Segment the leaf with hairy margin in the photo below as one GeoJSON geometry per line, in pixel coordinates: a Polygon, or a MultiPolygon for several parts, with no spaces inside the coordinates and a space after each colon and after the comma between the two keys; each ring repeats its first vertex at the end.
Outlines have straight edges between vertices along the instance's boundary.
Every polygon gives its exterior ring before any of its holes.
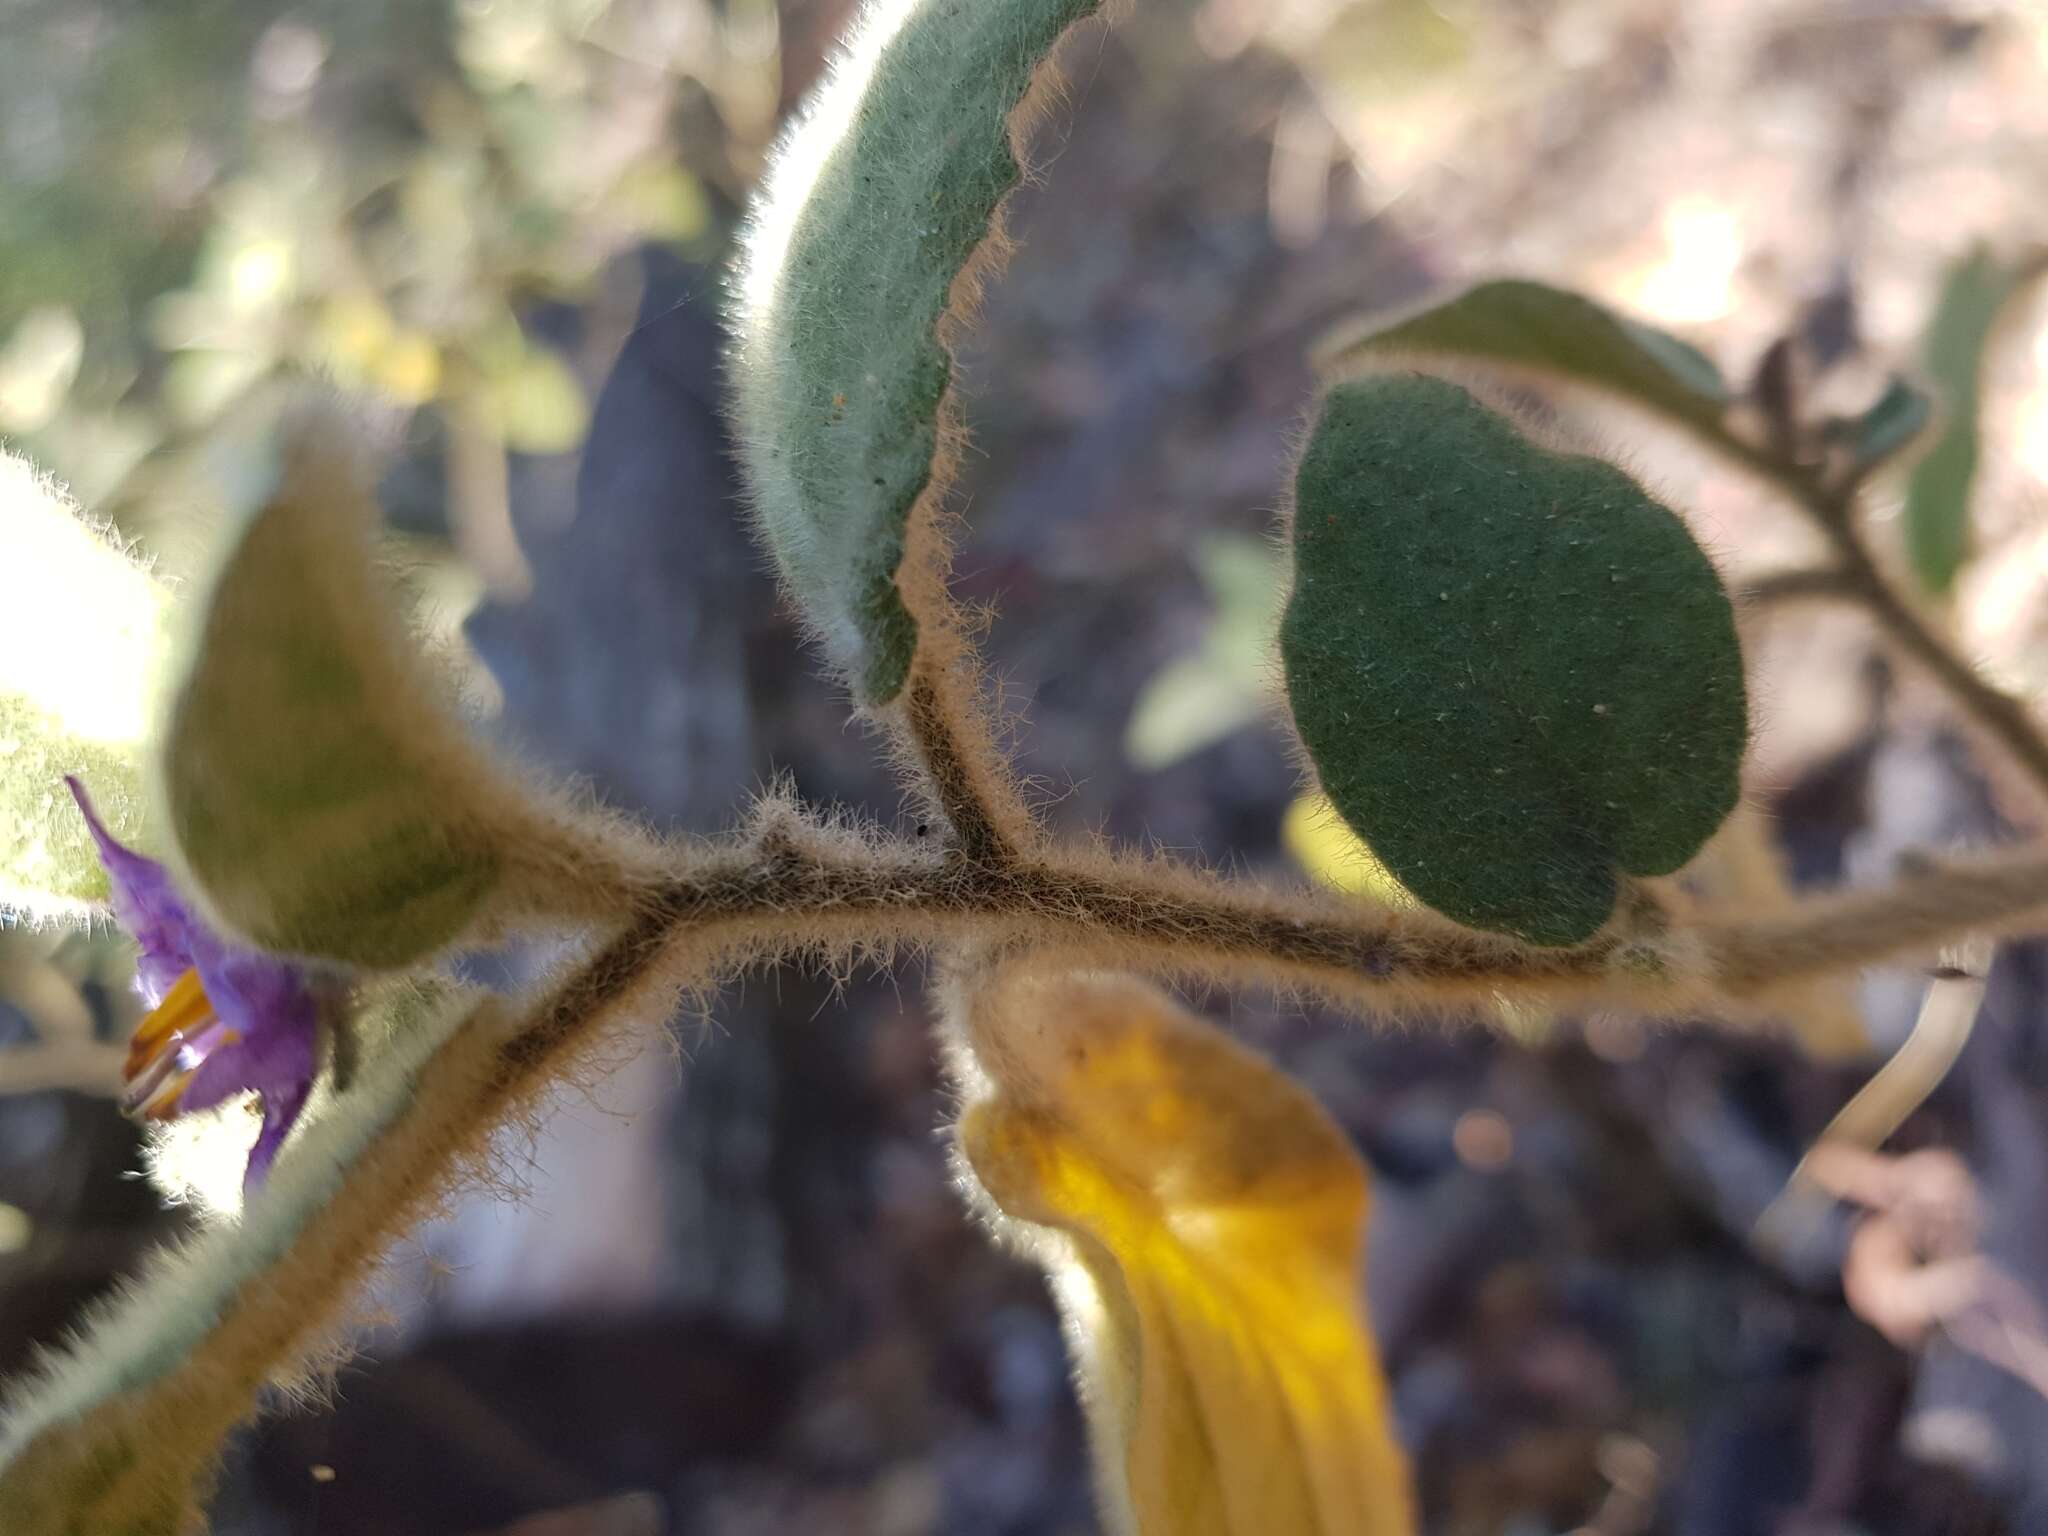
{"type": "Polygon", "coordinates": [[[200,610],[159,753],[162,790],[183,882],[223,926],[263,948],[374,969],[402,969],[506,913],[575,908],[587,886],[614,876],[603,834],[507,774],[470,738],[394,618],[395,604],[372,563],[377,507],[346,457],[302,432],[290,443],[278,494],[233,531],[200,610]]]}
{"type": "Polygon", "coordinates": [[[19,458],[0,452],[0,707],[0,909],[32,919],[83,919],[107,898],[107,883],[94,845],[62,782],[68,772],[93,782],[108,822],[123,836],[134,836],[143,819],[142,766],[155,686],[165,653],[168,593],[158,580],[105,530],[87,521],[61,488],[19,458]]]}
{"type": "Polygon", "coordinates": [[[990,242],[1001,202],[1020,179],[1012,121],[1063,33],[1098,10],[1102,0],[891,0],[869,6],[844,55],[781,145],[752,216],[736,281],[735,424],[756,528],[813,631],[864,707],[889,703],[904,687],[918,642],[918,623],[898,585],[917,509],[943,494],[953,365],[945,331],[971,299],[971,265],[990,242]]]}
{"type": "Polygon", "coordinates": [[[1619,469],[1596,458],[1541,448],[1460,386],[1430,376],[1388,373],[1341,384],[1329,391],[1298,473],[1291,541],[1295,579],[1280,631],[1283,666],[1293,718],[1329,801],[1406,889],[1453,920],[1555,946],[1588,939],[1611,916],[1623,875],[1663,875],[1684,865],[1736,805],[1748,726],[1743,670],[1731,605],[1715,571],[1682,522],[1619,469]]]}

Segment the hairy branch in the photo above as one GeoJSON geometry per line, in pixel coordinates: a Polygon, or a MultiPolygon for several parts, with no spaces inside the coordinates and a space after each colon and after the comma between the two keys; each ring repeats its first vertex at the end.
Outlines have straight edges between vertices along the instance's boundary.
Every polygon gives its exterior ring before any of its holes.
{"type": "Polygon", "coordinates": [[[1820,899],[1768,920],[1682,922],[1634,935],[1609,932],[1582,946],[1551,949],[1461,928],[1425,912],[1389,910],[1332,894],[1277,892],[1169,863],[1113,853],[1055,851],[993,867],[949,859],[900,839],[882,839],[796,817],[784,808],[761,835],[697,855],[647,899],[647,925],[724,950],[728,963],[831,948],[989,939],[1056,943],[1077,961],[1303,989],[1355,1006],[1452,1005],[1489,1001],[1502,990],[1663,1010],[1762,1006],[1781,985],[1930,948],[1972,932],[2014,928],[2048,911],[2048,851],[2031,850],[1915,869],[1893,887],[1820,899]]]}
{"type": "Polygon", "coordinates": [[[984,707],[975,690],[959,688],[957,680],[933,675],[938,669],[922,663],[913,672],[905,708],[905,725],[921,778],[951,830],[958,853],[971,863],[991,867],[1013,862],[1034,831],[1014,777],[986,744],[991,736],[986,722],[974,718],[984,707]]]}
{"type": "Polygon", "coordinates": [[[1812,519],[1829,541],[1834,558],[1830,564],[1810,570],[1795,570],[1761,578],[1744,596],[1757,603],[1833,598],[1861,606],[1895,647],[1927,669],[1969,719],[2017,763],[2038,792],[2048,796],[2048,736],[2025,703],[1988,681],[1934,630],[1880,570],[1856,523],[1857,480],[1831,483],[1808,466],[1780,462],[1731,434],[1712,441],[1793,501],[1812,519]]]}

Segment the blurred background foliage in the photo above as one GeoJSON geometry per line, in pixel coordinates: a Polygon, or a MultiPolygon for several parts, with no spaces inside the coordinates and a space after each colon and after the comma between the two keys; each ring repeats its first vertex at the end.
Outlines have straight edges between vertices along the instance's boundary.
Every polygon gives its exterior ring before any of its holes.
{"type": "MultiPolygon", "coordinates": [[[[1276,557],[1266,537],[1321,340],[1354,316],[1504,270],[1579,289],[1685,335],[1745,388],[1774,339],[1797,336],[1816,410],[1859,412],[1898,368],[1943,388],[1939,449],[1872,488],[1876,541],[1996,677],[2038,699],[2048,691],[2048,354],[2033,253],[2048,246],[2048,11],[1960,0],[1145,0],[1068,57],[1069,95],[1013,221],[1024,243],[965,359],[975,451],[960,588],[1001,611],[990,638],[1058,824],[1399,898],[1382,873],[1302,797],[1271,704],[1276,557]]],[[[472,694],[503,740],[664,825],[715,831],[736,795],[773,772],[887,818],[901,805],[800,649],[742,535],[718,426],[717,270],[766,147],[847,17],[847,0],[14,0],[0,6],[0,433],[189,580],[220,517],[246,504],[294,385],[326,380],[357,396],[426,629],[477,651],[472,694]]],[[[239,1536],[442,1536],[585,1508],[541,1532],[1074,1533],[1094,1528],[1057,1328],[1033,1277],[988,1251],[959,1214],[931,1128],[944,1111],[915,987],[776,976],[721,1002],[715,1039],[685,1022],[686,1074],[657,1040],[504,1160],[523,1207],[468,1200],[398,1258],[335,1406],[279,1417],[237,1446],[221,1526],[239,1536]]],[[[1840,1211],[1789,1261],[1751,1236],[1805,1146],[1913,1019],[1922,978],[1876,973],[1767,1038],[1493,1009],[1487,1031],[1362,1030],[1273,999],[1211,1000],[1320,1094],[1373,1162],[1372,1302],[1432,1530],[1467,1532],[2022,1531],[2048,1521],[2048,1415],[2038,1394],[1942,1343],[1901,1352],[1848,1311],[1840,1211]]],[[[1801,883],[1881,878],[1901,852],[2011,836],[2021,820],[1915,678],[1890,674],[1854,616],[1809,607],[1757,614],[1746,640],[1759,683],[1749,816],[1694,874],[1720,900],[1771,901],[1780,860],[1801,883]]],[[[139,1139],[108,1103],[133,1010],[123,947],[105,936],[0,932],[0,1369],[11,1369],[180,1221],[137,1177],[139,1139]]],[[[2039,1294],[2048,1256],[2038,1183],[2048,1160],[2048,955],[2012,946],[1961,1064],[1902,1140],[1966,1152],[1998,1256],[2039,1294]]],[[[1813,557],[1812,534],[1755,486],[1645,420],[1563,397],[1537,403],[1669,492],[1738,587],[1813,557]]]]}
{"type": "Polygon", "coordinates": [[[765,0],[649,4],[603,0],[336,0],[310,5],[219,0],[203,4],[23,4],[10,7],[0,65],[0,336],[0,433],[175,562],[192,552],[191,530],[155,526],[180,508],[235,509],[255,481],[247,460],[267,439],[290,383],[313,376],[400,414],[437,445],[453,533],[493,578],[517,580],[505,540],[504,455],[566,453],[582,440],[590,404],[569,363],[521,319],[537,301],[592,302],[608,262],[650,240],[714,258],[776,117],[776,18],[765,0]]]}

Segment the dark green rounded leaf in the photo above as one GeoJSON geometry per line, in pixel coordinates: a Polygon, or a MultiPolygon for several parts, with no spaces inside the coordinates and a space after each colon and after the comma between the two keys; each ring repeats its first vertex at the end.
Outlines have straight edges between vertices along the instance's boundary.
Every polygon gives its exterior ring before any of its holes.
{"type": "Polygon", "coordinates": [[[1663,875],[1685,864],[1735,805],[1748,725],[1744,681],[1731,606],[1716,573],[1679,518],[1604,460],[1544,450],[1462,388],[1432,377],[1387,374],[1332,389],[1298,472],[1292,548],[1296,575],[1280,633],[1287,688],[1296,724],[1331,802],[1409,891],[1455,920],[1555,945],[1586,939],[1611,915],[1621,874],[1663,875]]]}

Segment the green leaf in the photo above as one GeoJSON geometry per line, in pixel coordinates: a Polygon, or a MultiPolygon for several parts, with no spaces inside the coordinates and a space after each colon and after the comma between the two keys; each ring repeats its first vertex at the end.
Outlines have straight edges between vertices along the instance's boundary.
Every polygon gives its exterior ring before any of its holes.
{"type": "Polygon", "coordinates": [[[22,460],[0,453],[0,667],[0,909],[35,919],[84,918],[108,893],[93,842],[63,786],[63,775],[75,772],[92,784],[103,813],[118,836],[135,838],[142,819],[142,749],[164,653],[167,595],[159,582],[105,531],[86,522],[64,492],[22,460]]]}
{"type": "Polygon", "coordinates": [[[381,969],[408,966],[519,897],[528,871],[570,884],[578,855],[576,839],[481,753],[423,674],[419,659],[391,619],[391,599],[372,567],[370,539],[377,509],[343,456],[303,438],[292,446],[281,492],[237,530],[209,593],[162,745],[161,777],[172,833],[188,882],[222,923],[267,948],[381,969]]]}
{"type": "Polygon", "coordinates": [[[1158,770],[1229,736],[1258,720],[1271,691],[1271,631],[1280,595],[1280,565],[1267,541],[1238,536],[1210,535],[1197,544],[1196,562],[1216,607],[1212,621],[1195,652],[1175,658],[1147,681],[1135,702],[1126,732],[1126,754],[1134,765],[1145,770],[1158,770]]]}
{"type": "Polygon", "coordinates": [[[1910,564],[1923,589],[1936,596],[1947,592],[1969,556],[1971,495],[1979,454],[1979,396],[1984,360],[1998,317],[2015,294],[2044,269],[2041,257],[2008,266],[1981,247],[1950,269],[1923,343],[1923,365],[1946,405],[1944,423],[1937,441],[1915,465],[1908,484],[1904,514],[1905,541],[1910,564]]]}
{"type": "Polygon", "coordinates": [[[1397,318],[1378,317],[1355,325],[1325,343],[1317,360],[1326,373],[1344,373],[1388,355],[1436,355],[1538,372],[1617,395],[1707,437],[1724,440],[1723,417],[1730,398],[1728,386],[1708,356],[1673,335],[1618,314],[1578,294],[1525,280],[1494,280],[1397,318]]]}
{"type": "Polygon", "coordinates": [[[1099,8],[1099,0],[900,0],[870,8],[844,59],[783,145],[754,212],[740,272],[733,362],[737,433],[757,527],[807,620],[863,705],[885,705],[904,687],[916,647],[918,624],[898,587],[897,573],[944,488],[953,361],[940,331],[960,319],[973,278],[961,276],[986,245],[1002,199],[1019,179],[1010,122],[1063,32],[1099,8]]]}
{"type": "Polygon", "coordinates": [[[1662,875],[1683,865],[1735,806],[1748,722],[1732,607],[1711,565],[1675,515],[1605,461],[1540,448],[1457,385],[1418,375],[1379,375],[1332,389],[1298,472],[1292,537],[1295,580],[1281,628],[1282,656],[1292,713],[1330,801],[1408,890],[1454,920],[1562,945],[1588,938],[1612,913],[1621,874],[1662,875]]]}
{"type": "Polygon", "coordinates": [[[1830,420],[1823,429],[1825,437],[1846,451],[1851,476],[1859,479],[1912,444],[1933,418],[1933,404],[1929,397],[1905,378],[1893,374],[1879,398],[1859,416],[1830,420]]]}

